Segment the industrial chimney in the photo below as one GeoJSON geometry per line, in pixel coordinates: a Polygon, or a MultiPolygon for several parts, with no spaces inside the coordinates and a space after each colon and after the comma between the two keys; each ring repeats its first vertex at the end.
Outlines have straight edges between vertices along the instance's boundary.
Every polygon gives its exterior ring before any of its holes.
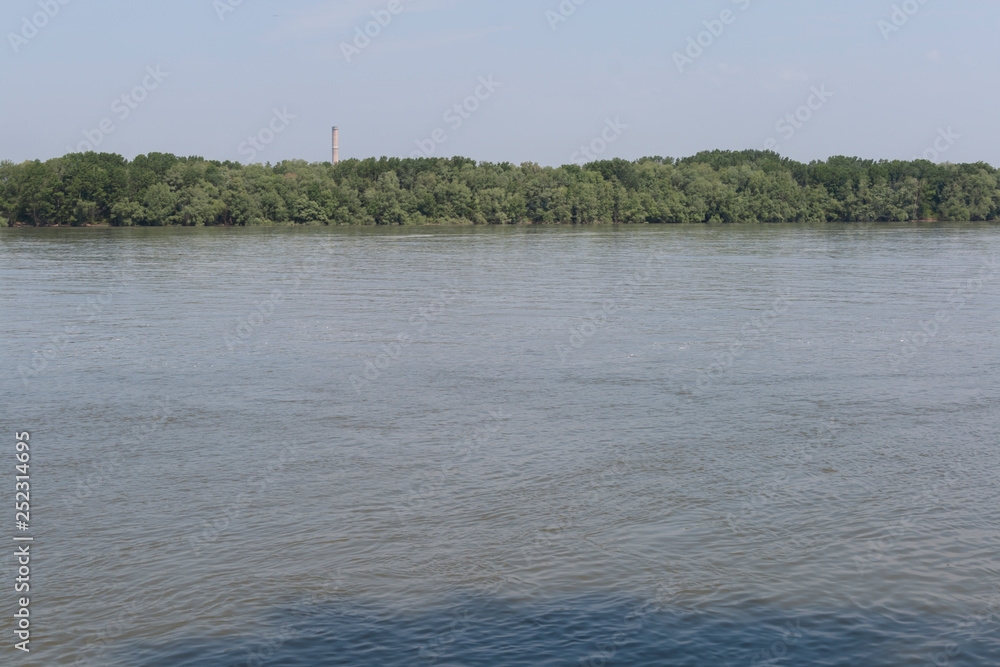
{"type": "Polygon", "coordinates": [[[332,163],[335,165],[339,163],[339,129],[336,125],[332,129],[332,163]]]}

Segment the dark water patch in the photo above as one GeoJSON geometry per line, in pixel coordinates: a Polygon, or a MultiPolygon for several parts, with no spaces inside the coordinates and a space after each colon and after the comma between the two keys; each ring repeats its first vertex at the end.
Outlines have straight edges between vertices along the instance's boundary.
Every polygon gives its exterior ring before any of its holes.
{"type": "Polygon", "coordinates": [[[590,595],[538,601],[515,601],[485,596],[462,596],[439,601],[430,608],[402,610],[380,605],[339,602],[296,606],[269,611],[263,624],[268,629],[258,636],[229,639],[188,638],[165,645],[138,645],[129,651],[132,660],[148,667],[194,667],[202,664],[224,667],[347,665],[487,667],[493,665],[560,667],[575,665],[598,667],[652,665],[694,666],[709,665],[806,665],[814,667],[960,665],[1000,665],[1000,618],[971,620],[962,627],[939,617],[915,611],[828,609],[817,607],[791,609],[748,603],[736,607],[684,609],[662,601],[590,595]]]}

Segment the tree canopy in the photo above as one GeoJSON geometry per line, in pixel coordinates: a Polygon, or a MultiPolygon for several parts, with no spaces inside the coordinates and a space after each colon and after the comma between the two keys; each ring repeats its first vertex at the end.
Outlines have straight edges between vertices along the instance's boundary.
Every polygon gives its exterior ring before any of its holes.
{"type": "Polygon", "coordinates": [[[138,156],[131,162],[114,153],[77,153],[46,161],[0,162],[0,225],[71,225],[110,224],[115,226],[316,224],[351,225],[574,223],[865,222],[937,219],[971,221],[1000,219],[1000,175],[990,164],[935,164],[928,161],[878,161],[838,156],[804,165],[769,151],[708,151],[682,159],[650,157],[632,161],[616,159],[552,168],[535,164],[481,163],[465,158],[378,159],[348,160],[338,164],[286,161],[273,165],[246,165],[159,153],[138,156]]]}

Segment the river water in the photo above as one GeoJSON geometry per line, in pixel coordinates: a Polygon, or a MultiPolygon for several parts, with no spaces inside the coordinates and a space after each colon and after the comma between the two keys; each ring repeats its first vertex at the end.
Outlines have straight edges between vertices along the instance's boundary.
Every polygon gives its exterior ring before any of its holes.
{"type": "MultiPolygon", "coordinates": [[[[15,430],[31,433],[31,654],[4,645],[4,664],[189,666],[200,665],[1000,665],[1000,285],[997,225],[713,226],[546,228],[0,230],[5,475],[13,476],[15,430]]],[[[11,546],[1,558],[5,643],[12,643],[16,564],[11,546]]],[[[18,533],[7,515],[6,541],[18,533]]]]}

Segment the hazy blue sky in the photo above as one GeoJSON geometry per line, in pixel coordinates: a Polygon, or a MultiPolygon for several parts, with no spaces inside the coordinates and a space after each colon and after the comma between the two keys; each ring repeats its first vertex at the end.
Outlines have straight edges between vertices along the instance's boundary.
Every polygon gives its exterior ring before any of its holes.
{"type": "Polygon", "coordinates": [[[343,46],[393,0],[143,0],[4,0],[0,13],[4,41],[0,48],[0,159],[20,160],[60,156],[91,138],[97,150],[133,156],[152,151],[244,161],[330,160],[330,125],[340,125],[342,157],[408,156],[421,146],[437,155],[464,155],[480,160],[561,164],[580,160],[579,147],[592,146],[602,157],[685,156],[706,149],[762,148],[773,138],[779,153],[805,161],[839,154],[909,159],[938,145],[937,161],[985,161],[1000,166],[1000,85],[1000,4],[994,0],[705,0],[398,0],[401,9],[366,47],[345,57],[343,46]],[[676,60],[702,32],[703,53],[680,69],[676,60]],[[778,121],[798,111],[801,122],[778,121]],[[479,78],[501,84],[490,91],[479,78]],[[610,130],[608,119],[626,127],[610,130]]]}

